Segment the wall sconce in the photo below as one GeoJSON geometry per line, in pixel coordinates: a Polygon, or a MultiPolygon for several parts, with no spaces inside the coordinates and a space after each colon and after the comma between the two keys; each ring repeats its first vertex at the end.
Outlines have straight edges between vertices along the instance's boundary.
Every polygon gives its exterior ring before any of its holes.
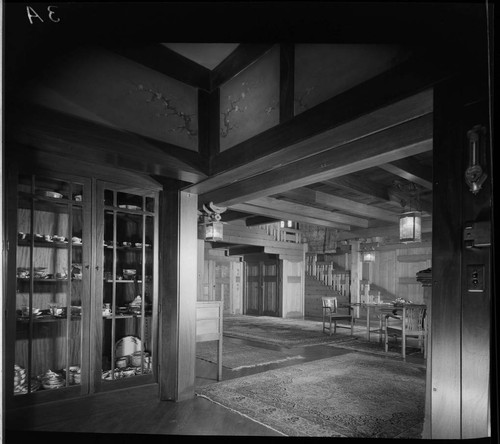
{"type": "Polygon", "coordinates": [[[223,226],[224,222],[221,221],[221,214],[227,209],[223,207],[217,207],[211,201],[208,205],[203,204],[203,213],[200,214],[200,220],[199,224],[202,228],[205,241],[213,242],[222,241],[223,239],[223,226]]]}
{"type": "Polygon", "coordinates": [[[483,184],[487,178],[487,174],[483,170],[480,164],[481,163],[485,164],[484,158],[486,135],[486,127],[479,125],[477,125],[467,132],[467,136],[469,141],[469,165],[465,173],[465,179],[470,190],[473,194],[477,194],[481,189],[483,184]]]}
{"type": "Polygon", "coordinates": [[[421,242],[421,213],[416,211],[411,211],[401,214],[399,219],[400,227],[400,241],[404,243],[415,242],[421,242]]]}

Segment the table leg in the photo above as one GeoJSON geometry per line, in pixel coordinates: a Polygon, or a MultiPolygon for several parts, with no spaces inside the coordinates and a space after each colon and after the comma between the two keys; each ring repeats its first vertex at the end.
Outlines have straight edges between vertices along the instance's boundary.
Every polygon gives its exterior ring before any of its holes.
{"type": "Polygon", "coordinates": [[[366,306],[367,325],[367,340],[369,343],[370,339],[370,307],[368,306],[366,306]]]}

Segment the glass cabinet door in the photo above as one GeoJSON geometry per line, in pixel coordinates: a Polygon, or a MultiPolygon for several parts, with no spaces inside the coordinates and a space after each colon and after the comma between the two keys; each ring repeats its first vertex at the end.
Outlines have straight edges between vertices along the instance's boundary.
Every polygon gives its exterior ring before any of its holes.
{"type": "Polygon", "coordinates": [[[154,194],[150,195],[99,184],[97,195],[103,197],[104,205],[100,215],[102,222],[99,226],[97,244],[102,253],[101,280],[102,305],[101,309],[102,355],[101,389],[106,390],[117,382],[129,384],[144,383],[144,377],[153,380],[153,363],[156,358],[154,351],[156,346],[156,286],[155,251],[157,200],[154,194]]]}
{"type": "Polygon", "coordinates": [[[26,175],[19,178],[18,186],[17,235],[16,264],[17,268],[15,349],[14,354],[14,395],[25,395],[36,392],[61,392],[57,389],[86,391],[88,387],[86,380],[88,373],[88,338],[83,334],[89,313],[89,274],[88,270],[90,242],[89,185],[85,180],[58,180],[37,175],[26,175]]]}

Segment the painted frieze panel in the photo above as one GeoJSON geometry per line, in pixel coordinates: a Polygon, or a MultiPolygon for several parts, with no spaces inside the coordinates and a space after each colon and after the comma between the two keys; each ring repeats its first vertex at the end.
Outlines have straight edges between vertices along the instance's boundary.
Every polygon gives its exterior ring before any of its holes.
{"type": "Polygon", "coordinates": [[[330,98],[335,96],[395,66],[405,60],[410,55],[408,51],[396,45],[358,44],[297,44],[295,48],[295,81],[294,108],[295,116],[330,98]]]}
{"type": "Polygon", "coordinates": [[[224,151],[278,124],[279,120],[279,46],[275,45],[265,54],[261,58],[224,84],[220,88],[220,152],[224,151]]]}
{"type": "Polygon", "coordinates": [[[90,119],[122,130],[129,131],[194,151],[198,151],[198,118],[197,89],[168,77],[148,68],[114,54],[102,50],[88,49],[71,56],[61,62],[44,75],[42,86],[38,89],[42,104],[70,114],[76,114],[80,117],[90,119]]]}

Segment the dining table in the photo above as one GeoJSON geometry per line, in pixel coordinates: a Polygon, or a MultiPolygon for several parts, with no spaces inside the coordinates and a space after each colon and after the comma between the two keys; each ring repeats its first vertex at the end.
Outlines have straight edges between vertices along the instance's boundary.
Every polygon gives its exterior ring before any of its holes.
{"type": "Polygon", "coordinates": [[[396,315],[398,307],[391,303],[363,303],[352,303],[349,305],[353,308],[357,307],[366,310],[366,337],[367,341],[370,341],[370,333],[379,333],[379,342],[382,342],[383,328],[383,315],[392,313],[396,315]],[[371,329],[371,323],[370,314],[374,312],[379,314],[379,324],[377,329],[371,329]]]}
{"type": "Polygon", "coordinates": [[[368,303],[363,302],[359,303],[354,303],[348,304],[353,308],[358,307],[364,309],[366,312],[366,337],[367,341],[370,341],[370,333],[379,333],[379,342],[382,342],[382,339],[384,332],[383,320],[386,314],[392,314],[402,319],[405,317],[405,308],[410,307],[425,307],[425,305],[413,303],[397,304],[388,302],[384,303],[368,303]],[[378,328],[374,329],[371,328],[370,312],[374,312],[378,314],[379,322],[378,328]]]}

